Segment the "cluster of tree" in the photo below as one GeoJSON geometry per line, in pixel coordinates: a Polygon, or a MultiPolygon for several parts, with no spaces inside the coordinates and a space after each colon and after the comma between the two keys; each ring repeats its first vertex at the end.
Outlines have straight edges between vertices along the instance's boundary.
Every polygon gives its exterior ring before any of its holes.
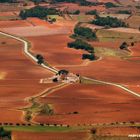
{"type": "Polygon", "coordinates": [[[41,65],[43,62],[44,64],[44,57],[42,55],[38,54],[37,53],[36,57],[38,61],[36,62],[41,65]]]}
{"type": "Polygon", "coordinates": [[[110,8],[119,7],[113,3],[109,2],[105,3],[106,8],[110,8]]]}
{"type": "Polygon", "coordinates": [[[95,20],[91,21],[91,24],[93,24],[101,26],[117,27],[127,27],[128,25],[126,23],[119,19],[115,17],[109,17],[111,16],[103,17],[98,16],[95,20]]]}
{"type": "Polygon", "coordinates": [[[116,13],[121,14],[130,14],[133,13],[129,10],[120,10],[116,13]]]}
{"type": "Polygon", "coordinates": [[[92,31],[92,29],[86,27],[82,27],[76,26],[74,29],[74,33],[73,37],[77,38],[78,37],[89,40],[96,40],[97,38],[96,34],[94,34],[96,33],[92,31]]]}
{"type": "Polygon", "coordinates": [[[30,9],[26,9],[21,11],[19,15],[22,19],[25,19],[29,17],[37,17],[43,19],[47,17],[47,15],[58,15],[59,12],[57,12],[59,11],[54,8],[48,8],[40,6],[35,6],[37,7],[34,7],[30,9]]]}
{"type": "Polygon", "coordinates": [[[98,14],[97,10],[92,10],[87,12],[86,11],[86,15],[94,15],[98,16],[98,14]]]}
{"type": "Polygon", "coordinates": [[[101,4],[97,2],[90,2],[86,0],[79,0],[79,4],[82,6],[96,6],[101,4]]]}
{"type": "Polygon", "coordinates": [[[96,58],[96,57],[94,53],[90,53],[92,54],[83,54],[82,57],[83,61],[84,59],[95,60],[96,58]]]}
{"type": "Polygon", "coordinates": [[[4,128],[2,127],[0,127],[0,140],[1,138],[4,139],[11,140],[11,132],[9,131],[4,130],[4,128]]]}
{"type": "Polygon", "coordinates": [[[94,53],[94,49],[91,45],[84,41],[80,39],[77,39],[73,42],[68,43],[68,47],[71,48],[80,49],[84,50],[88,52],[88,54],[84,54],[82,55],[82,59],[88,59],[92,61],[96,59],[96,57],[94,53]]]}
{"type": "Polygon", "coordinates": [[[77,39],[73,42],[68,43],[68,47],[71,48],[80,49],[90,52],[94,52],[94,49],[91,45],[84,41],[80,39],[77,39]]]}

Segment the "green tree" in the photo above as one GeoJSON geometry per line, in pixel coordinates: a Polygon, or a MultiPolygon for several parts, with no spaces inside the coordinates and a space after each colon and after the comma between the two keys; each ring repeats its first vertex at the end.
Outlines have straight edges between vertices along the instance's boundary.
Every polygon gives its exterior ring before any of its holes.
{"type": "Polygon", "coordinates": [[[97,37],[95,33],[95,32],[92,31],[92,29],[85,27],[78,27],[76,26],[74,30],[74,33],[76,37],[78,36],[89,40],[93,40],[97,39],[97,37]]]}

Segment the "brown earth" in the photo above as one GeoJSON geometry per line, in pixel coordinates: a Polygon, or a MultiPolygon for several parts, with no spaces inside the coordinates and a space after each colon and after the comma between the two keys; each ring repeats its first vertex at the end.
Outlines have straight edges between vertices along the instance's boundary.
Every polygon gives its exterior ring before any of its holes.
{"type": "Polygon", "coordinates": [[[41,102],[46,103],[46,102],[52,105],[56,114],[57,115],[49,116],[39,116],[35,117],[35,121],[43,123],[62,124],[68,124],[73,125],[82,124],[82,125],[86,124],[101,123],[122,122],[127,122],[134,121],[138,122],[140,121],[139,116],[140,111],[139,107],[140,103],[138,98],[125,91],[120,89],[116,87],[104,85],[90,84],[92,85],[82,84],[73,84],[69,86],[62,89],[58,91],[56,91],[46,97],[40,99],[41,102]],[[78,112],[75,115],[74,112],[78,112]]]}
{"type": "Polygon", "coordinates": [[[16,27],[20,27],[33,26],[25,20],[15,20],[13,21],[0,21],[0,28],[5,28],[16,27]]]}
{"type": "Polygon", "coordinates": [[[3,74],[2,78],[0,78],[0,106],[2,113],[1,112],[0,122],[21,122],[21,120],[22,112],[16,111],[16,109],[18,109],[26,105],[28,104],[25,100],[25,98],[35,95],[49,87],[53,86],[53,84],[40,84],[39,81],[42,78],[46,78],[52,76],[53,74],[46,70],[42,68],[28,58],[23,52],[23,44],[13,39],[8,38],[2,36],[0,39],[0,45],[1,65],[0,69],[1,75],[3,74]],[[4,117],[6,116],[13,116],[11,117],[4,117]]]}
{"type": "Polygon", "coordinates": [[[136,127],[106,127],[104,128],[100,128],[98,129],[96,134],[100,136],[122,136],[135,135],[139,135],[140,133],[140,129],[136,127]]]}
{"type": "Polygon", "coordinates": [[[47,140],[45,139],[50,140],[80,140],[78,139],[83,140],[87,140],[85,139],[89,138],[90,135],[86,132],[52,132],[42,133],[44,132],[40,133],[26,132],[13,132],[12,134],[12,138],[15,140],[47,140]]]}
{"type": "Polygon", "coordinates": [[[102,12],[106,10],[106,9],[104,5],[94,6],[79,6],[78,4],[70,3],[60,3],[62,4],[57,4],[58,7],[61,7],[57,9],[61,9],[61,10],[65,8],[67,8],[68,11],[75,11],[79,9],[81,12],[82,13],[84,13],[88,11],[94,10],[101,11],[102,12]]]}

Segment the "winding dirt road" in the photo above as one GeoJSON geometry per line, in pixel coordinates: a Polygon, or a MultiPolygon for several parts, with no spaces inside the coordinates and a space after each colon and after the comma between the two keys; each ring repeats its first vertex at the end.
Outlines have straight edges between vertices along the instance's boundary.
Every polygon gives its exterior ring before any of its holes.
{"type": "MultiPolygon", "coordinates": [[[[8,37],[10,37],[17,40],[22,42],[24,45],[24,53],[29,57],[36,62],[37,62],[37,60],[33,54],[29,51],[29,43],[25,40],[21,38],[17,37],[13,35],[8,34],[0,31],[0,34],[4,35],[8,37]]],[[[128,93],[140,98],[140,94],[133,91],[127,88],[122,85],[121,85],[114,83],[102,81],[98,80],[85,77],[84,78],[88,80],[89,80],[103,84],[110,85],[114,86],[128,92],[128,93]]],[[[44,64],[41,64],[42,67],[54,73],[57,73],[58,71],[58,70],[54,68],[44,64]]]]}

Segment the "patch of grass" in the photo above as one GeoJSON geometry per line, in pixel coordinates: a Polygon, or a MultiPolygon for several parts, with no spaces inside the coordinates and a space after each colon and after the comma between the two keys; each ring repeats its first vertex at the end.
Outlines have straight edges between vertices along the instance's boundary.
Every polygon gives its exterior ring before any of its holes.
{"type": "Polygon", "coordinates": [[[122,51],[118,49],[109,48],[99,47],[95,47],[95,52],[98,56],[107,57],[105,56],[118,57],[122,57],[120,58],[124,57],[122,58],[129,57],[130,56],[130,52],[124,51],[122,51]]]}
{"type": "Polygon", "coordinates": [[[82,131],[80,130],[78,129],[80,128],[65,127],[59,127],[55,126],[57,127],[53,126],[55,127],[51,126],[52,127],[46,126],[42,126],[44,127],[37,125],[39,126],[4,126],[4,129],[10,131],[17,131],[32,132],[63,132],[78,131],[82,131]]]}
{"type": "Polygon", "coordinates": [[[97,84],[102,85],[102,83],[94,81],[89,79],[86,79],[83,77],[80,78],[82,84],[97,84]]]}
{"type": "MultiPolygon", "coordinates": [[[[100,140],[132,140],[132,138],[120,136],[93,136],[93,139],[100,140]]],[[[139,140],[137,138],[133,138],[133,140],[139,140]]]]}
{"type": "Polygon", "coordinates": [[[0,20],[13,20],[20,19],[18,16],[0,16],[0,20]]]}
{"type": "Polygon", "coordinates": [[[107,30],[105,29],[101,29],[97,31],[96,34],[99,40],[99,41],[104,42],[113,41],[111,42],[116,41],[125,42],[123,41],[131,42],[140,41],[140,34],[128,33],[119,32],[107,30]]]}

